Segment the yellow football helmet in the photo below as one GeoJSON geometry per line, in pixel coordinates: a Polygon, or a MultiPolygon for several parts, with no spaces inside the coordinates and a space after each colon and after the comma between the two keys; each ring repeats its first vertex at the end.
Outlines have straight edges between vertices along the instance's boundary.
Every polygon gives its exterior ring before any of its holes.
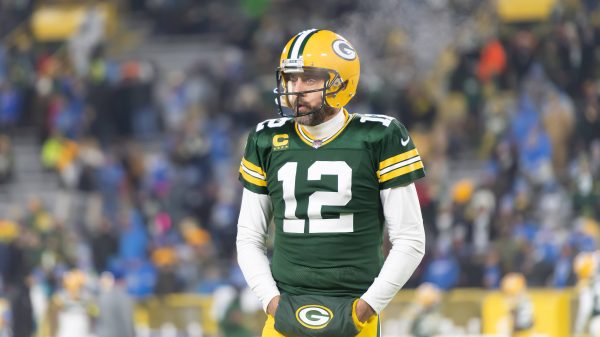
{"type": "Polygon", "coordinates": [[[313,113],[322,110],[326,105],[335,108],[343,108],[355,95],[360,73],[360,62],[355,48],[343,37],[329,30],[310,29],[301,32],[288,41],[282,52],[279,66],[276,72],[277,87],[274,91],[280,115],[287,117],[296,117],[313,113]],[[326,80],[323,88],[312,90],[292,92],[288,92],[287,75],[301,73],[308,70],[323,71],[326,75],[326,80]],[[319,91],[323,92],[323,103],[319,110],[298,114],[298,107],[292,107],[289,99],[289,95],[299,95],[319,91]],[[291,114],[284,113],[282,106],[293,110],[291,114]]]}
{"type": "Polygon", "coordinates": [[[591,278],[595,273],[597,269],[598,261],[597,255],[593,252],[581,252],[575,257],[573,265],[573,269],[579,280],[583,280],[591,278]]]}
{"type": "Polygon", "coordinates": [[[81,288],[85,285],[86,281],[86,276],[83,271],[76,269],[66,272],[63,276],[63,285],[65,290],[72,294],[75,294],[79,292],[81,288]]]}
{"type": "Polygon", "coordinates": [[[526,282],[525,278],[521,273],[509,273],[502,278],[501,283],[501,289],[503,293],[509,296],[514,296],[518,295],[526,290],[526,282]]]}
{"type": "Polygon", "coordinates": [[[433,284],[429,283],[424,283],[417,287],[415,301],[424,307],[427,308],[431,307],[437,304],[441,301],[442,295],[441,291],[438,287],[433,284]]]}

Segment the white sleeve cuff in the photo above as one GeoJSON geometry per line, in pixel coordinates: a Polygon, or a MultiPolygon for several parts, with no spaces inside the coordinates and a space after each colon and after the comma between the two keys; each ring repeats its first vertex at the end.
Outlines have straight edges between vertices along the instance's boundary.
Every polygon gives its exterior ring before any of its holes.
{"type": "Polygon", "coordinates": [[[380,192],[386,222],[392,247],[378,276],[370,287],[361,297],[365,301],[379,314],[389,303],[400,289],[408,280],[420,262],[424,254],[425,244],[425,235],[419,202],[414,183],[407,186],[387,189],[380,192]]]}
{"type": "Polygon", "coordinates": [[[251,289],[261,302],[265,311],[272,298],[280,294],[270,270],[270,264],[266,254],[266,242],[268,225],[272,215],[272,204],[269,196],[255,193],[244,188],[238,224],[237,245],[237,255],[238,263],[248,284],[251,289]]]}

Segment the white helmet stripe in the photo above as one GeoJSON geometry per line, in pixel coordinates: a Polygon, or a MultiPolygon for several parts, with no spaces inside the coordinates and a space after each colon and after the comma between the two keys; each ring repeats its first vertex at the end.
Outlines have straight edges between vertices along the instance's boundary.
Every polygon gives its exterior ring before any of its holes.
{"type": "Polygon", "coordinates": [[[299,37],[291,47],[292,51],[290,59],[297,59],[302,55],[298,55],[298,54],[302,45],[304,41],[308,36],[311,33],[317,30],[318,29],[312,29],[301,32],[299,37]]]}

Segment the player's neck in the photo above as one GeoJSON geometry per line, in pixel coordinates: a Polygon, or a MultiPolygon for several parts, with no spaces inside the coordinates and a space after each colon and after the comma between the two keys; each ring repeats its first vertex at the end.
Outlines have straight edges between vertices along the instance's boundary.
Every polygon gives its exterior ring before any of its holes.
{"type": "Polygon", "coordinates": [[[309,132],[313,137],[317,139],[321,139],[325,138],[334,134],[342,128],[344,124],[345,120],[345,115],[343,109],[339,109],[339,111],[329,119],[322,123],[314,126],[308,126],[304,125],[303,128],[309,132]]]}

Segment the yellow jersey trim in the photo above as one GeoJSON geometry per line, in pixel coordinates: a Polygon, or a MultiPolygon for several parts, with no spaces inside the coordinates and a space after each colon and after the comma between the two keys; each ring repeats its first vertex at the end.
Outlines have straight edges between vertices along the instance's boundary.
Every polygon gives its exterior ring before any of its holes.
{"type": "Polygon", "coordinates": [[[330,142],[339,136],[347,126],[354,115],[350,116],[348,114],[346,111],[347,110],[344,110],[345,118],[345,122],[343,126],[332,136],[326,141],[323,142],[323,145],[328,143],[330,142]]]}
{"type": "Polygon", "coordinates": [[[243,165],[247,168],[257,173],[266,178],[266,175],[264,171],[258,166],[248,161],[244,158],[242,158],[242,165],[243,165]]]}
{"type": "Polygon", "coordinates": [[[295,130],[299,137],[303,142],[309,146],[313,147],[313,141],[310,139],[305,138],[302,134],[302,133],[299,128],[299,124],[297,123],[295,123],[295,130]]]}
{"type": "Polygon", "coordinates": [[[265,187],[267,186],[267,182],[264,180],[259,179],[250,175],[244,171],[243,167],[240,167],[239,172],[244,179],[245,180],[248,182],[261,187],[265,187]]]}
{"type": "Polygon", "coordinates": [[[418,155],[418,152],[416,148],[411,150],[392,157],[380,162],[379,166],[379,170],[381,170],[389,166],[418,155]]]}
{"type": "MultiPolygon", "coordinates": [[[[320,140],[313,137],[305,128],[296,122],[295,123],[295,128],[296,132],[301,140],[306,144],[314,148],[314,142],[320,140]]],[[[318,147],[325,145],[332,141],[340,135],[347,126],[355,114],[349,115],[345,108],[343,112],[345,116],[345,120],[343,126],[334,134],[321,140],[322,142],[318,147]]]]}
{"type": "Polygon", "coordinates": [[[381,183],[385,182],[399,176],[424,168],[422,161],[418,161],[418,162],[398,168],[380,176],[379,181],[381,183]]]}
{"type": "Polygon", "coordinates": [[[312,141],[316,140],[316,137],[315,137],[306,130],[306,128],[297,123],[296,124],[298,128],[298,131],[300,131],[302,136],[310,141],[312,141]]]}

